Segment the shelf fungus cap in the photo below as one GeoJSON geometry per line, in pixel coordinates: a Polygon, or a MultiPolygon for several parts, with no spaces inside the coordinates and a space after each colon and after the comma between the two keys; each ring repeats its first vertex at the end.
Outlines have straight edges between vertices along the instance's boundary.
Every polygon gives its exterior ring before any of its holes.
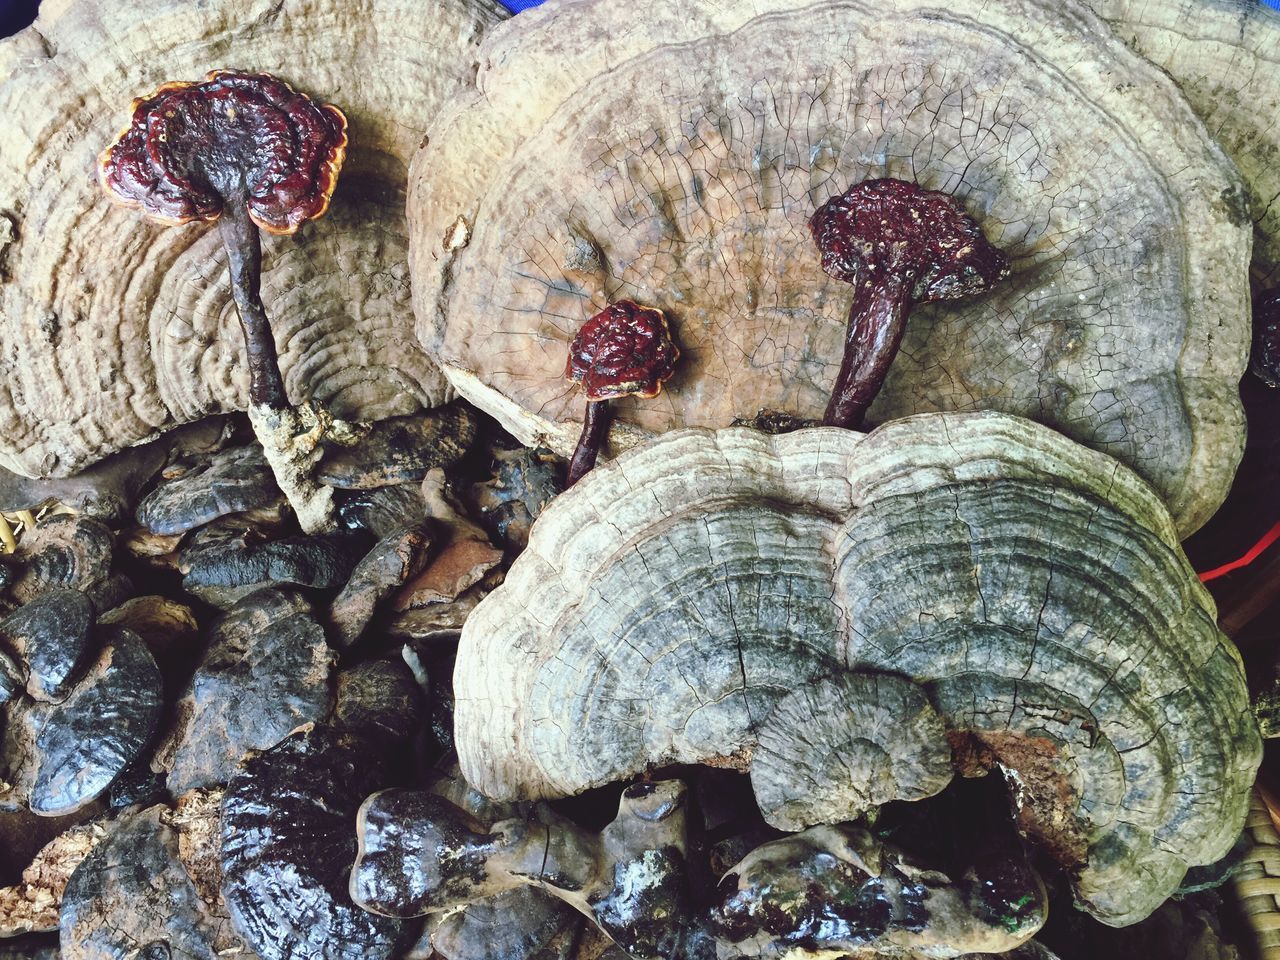
{"type": "Polygon", "coordinates": [[[590,318],[579,330],[571,343],[565,376],[571,380],[582,384],[586,398],[594,402],[626,396],[653,398],[660,394],[663,384],[673,376],[679,352],[671,337],[666,318],[662,311],[639,305],[627,299],[610,305],[590,318]]]}
{"type": "Polygon", "coordinates": [[[890,674],[845,673],[808,682],[782,698],[761,725],[749,772],[758,805],[767,822],[778,829],[796,831],[818,824],[853,820],[892,800],[919,800],[939,792],[952,780],[952,758],[944,724],[919,686],[890,674]]]}
{"type": "MultiPolygon", "coordinates": [[[[779,746],[779,729],[837,754],[875,724],[874,695],[822,690],[821,680],[852,672],[892,673],[919,686],[945,729],[955,767],[968,776],[992,770],[1007,781],[1020,832],[1062,864],[1081,903],[1098,918],[1117,925],[1140,920],[1174,891],[1189,865],[1213,862],[1231,846],[1242,822],[1262,749],[1238,652],[1216,626],[1214,604],[1179,549],[1176,528],[1154,491],[1119,463],[1025,419],[989,413],[917,415],[866,433],[822,427],[773,436],[748,429],[674,431],[594,472],[547,507],[503,584],[478,605],[464,625],[454,673],[457,751],[466,780],[496,799],[567,796],[673,763],[706,763],[752,770],[757,790],[785,823],[878,802],[882,774],[800,777],[791,792],[773,793],[774,771],[803,746],[779,746]],[[814,701],[832,694],[863,700],[844,725],[821,720],[796,691],[812,684],[814,701]]],[[[928,776],[891,774],[908,793],[928,793],[946,774],[924,709],[889,749],[905,762],[912,740],[925,740],[928,776]]]]}
{"type": "Polygon", "coordinates": [[[863,181],[890,178],[954,196],[1009,259],[1010,276],[981,296],[916,310],[868,420],[879,423],[921,412],[994,409],[1034,418],[1126,463],[1160,490],[1185,535],[1200,526],[1224,499],[1243,450],[1243,418],[1236,387],[1246,362],[1249,231],[1239,175],[1167,75],[1128,49],[1079,0],[957,0],[940,13],[932,0],[902,0],[890,6],[859,0],[665,0],[647,5],[643,25],[626,8],[596,0],[566,0],[496,26],[481,44],[476,91],[463,91],[439,113],[410,169],[408,211],[417,334],[458,391],[524,442],[570,454],[582,420],[583,397],[564,389],[563,362],[578,319],[624,296],[669,312],[684,352],[679,388],[655,403],[619,401],[610,435],[618,450],[683,427],[721,428],[764,409],[811,420],[820,418],[840,366],[851,290],[826,274],[809,238],[808,221],[822,204],[863,181]],[[470,227],[466,244],[440,244],[460,216],[470,227]]]}
{"type": "Polygon", "coordinates": [[[272,234],[294,234],[302,223],[325,214],[347,150],[347,121],[337,106],[317,103],[271,75],[212,70],[203,82],[166,82],[152,94],[132,101],[130,126],[101,154],[98,167],[101,184],[113,201],[141,209],[148,218],[172,225],[217,218],[230,198],[242,192],[251,220],[272,234]]]}

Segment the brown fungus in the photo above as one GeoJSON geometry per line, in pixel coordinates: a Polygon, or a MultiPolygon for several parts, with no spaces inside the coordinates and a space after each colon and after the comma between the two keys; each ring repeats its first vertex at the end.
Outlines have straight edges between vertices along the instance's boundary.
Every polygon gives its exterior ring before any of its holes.
{"type": "MultiPolygon", "coordinates": [[[[798,687],[841,671],[891,671],[920,685],[956,745],[969,735],[987,744],[976,767],[1003,771],[1022,831],[1063,866],[1084,908],[1114,926],[1139,920],[1175,890],[1189,865],[1213,862],[1235,841],[1261,752],[1239,655],[1214,624],[1214,605],[1178,547],[1174,523],[1149,487],[1114,461],[1026,420],[992,413],[923,415],[887,424],[868,434],[822,427],[772,437],[747,429],[674,432],[591,473],[549,506],[505,580],[465,621],[454,673],[458,755],[467,780],[496,798],[562,797],[675,762],[749,765],[772,713],[798,687]]],[[[876,793],[873,763],[812,779],[810,803],[876,793]]],[[[814,723],[809,768],[818,769],[849,732],[814,723]]]]}
{"type": "Polygon", "coordinates": [[[988,242],[978,226],[952,196],[887,177],[859,183],[821,205],[810,220],[811,233],[820,252],[823,270],[830,276],[855,287],[846,332],[843,359],[823,419],[825,425],[857,428],[882,385],[901,342],[909,313],[916,304],[956,299],[979,293],[1010,273],[1006,257],[988,242]]]}
{"type": "Polygon", "coordinates": [[[673,374],[680,353],[671,338],[666,319],[661,311],[641,306],[628,299],[611,304],[588,320],[580,329],[571,344],[565,374],[569,379],[582,385],[587,404],[582,431],[571,458],[565,485],[569,488],[594,466],[599,451],[608,433],[610,400],[627,396],[651,399],[659,395],[663,385],[673,374]]]}
{"type": "Polygon", "coordinates": [[[217,220],[229,267],[233,297],[242,324],[250,381],[248,411],[278,480],[307,530],[321,529],[329,520],[331,494],[305,476],[314,446],[298,445],[305,420],[292,413],[278,361],[275,342],[260,294],[262,256],[259,228],[282,235],[294,234],[303,222],[323,215],[328,207],[347,148],[347,121],[342,112],[330,104],[319,105],[270,75],[215,70],[201,83],[165,83],[153,94],[133,101],[131,124],[99,158],[99,179],[112,200],[140,209],[152,221],[174,225],[197,220],[217,220]]]}
{"type": "Polygon", "coordinates": [[[581,399],[564,389],[563,362],[578,319],[623,297],[668,308],[679,321],[683,384],[654,403],[618,401],[609,437],[618,450],[680,427],[720,428],[762,409],[820,419],[840,364],[851,290],[824,273],[808,237],[807,221],[829,197],[865,180],[889,177],[952,195],[1010,260],[1011,275],[983,296],[918,308],[909,319],[901,348],[868,416],[878,423],[920,412],[994,409],[1035,419],[1124,462],[1160,490],[1184,535],[1202,525],[1226,495],[1244,446],[1238,383],[1246,360],[1249,222],[1241,217],[1239,176],[1167,75],[1128,49],[1077,0],[955,0],[941,16],[933,0],[903,0],[890,6],[859,0],[654,0],[639,23],[629,8],[600,0],[574,0],[545,6],[490,30],[482,45],[476,92],[463,91],[438,116],[409,176],[410,259],[419,336],[460,392],[524,442],[569,455],[581,426],[581,399]],[[460,214],[472,227],[467,245],[443,250],[439,238],[460,214]]]}

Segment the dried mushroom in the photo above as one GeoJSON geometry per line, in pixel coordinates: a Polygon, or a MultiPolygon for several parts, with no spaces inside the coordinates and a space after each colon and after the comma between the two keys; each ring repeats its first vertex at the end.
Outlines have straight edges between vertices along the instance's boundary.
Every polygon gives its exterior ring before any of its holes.
{"type": "Polygon", "coordinates": [[[335,642],[341,648],[350,647],[360,638],[380,605],[398,588],[421,571],[427,561],[427,551],[431,541],[420,521],[401,527],[379,540],[374,546],[355,566],[348,581],[330,605],[328,618],[335,642]]]}
{"type": "Polygon", "coordinates": [[[954,879],[876,841],[867,831],[846,826],[821,826],[760,846],[731,869],[719,886],[720,901],[712,910],[712,925],[720,940],[717,956],[723,960],[736,957],[786,958],[838,958],[865,950],[872,955],[954,957],[971,952],[1003,953],[1029,939],[1046,921],[1045,888],[1025,860],[998,864],[993,870],[973,871],[954,879]]]}
{"type": "Polygon", "coordinates": [[[952,778],[952,758],[943,723],[919,687],[894,675],[854,673],[814,680],[785,695],[761,725],[751,761],[751,780],[758,805],[766,820],[779,829],[793,831],[817,824],[852,820],[892,800],[917,800],[940,792],[952,778]]]}
{"type": "Polygon", "coordinates": [[[77,590],[57,587],[44,590],[31,601],[0,621],[0,648],[12,650],[26,665],[26,693],[37,700],[56,701],[64,698],[77,674],[93,651],[91,644],[91,631],[93,624],[93,606],[85,594],[77,590]]]}
{"type": "Polygon", "coordinates": [[[271,749],[247,759],[227,787],[223,807],[222,863],[223,895],[236,931],[262,960],[380,960],[395,957],[411,938],[414,926],[364,911],[352,902],[347,891],[349,871],[356,856],[356,812],[362,796],[387,782],[390,772],[386,757],[365,737],[318,726],[296,732],[271,749]]]}
{"type": "Polygon", "coordinates": [[[125,628],[103,626],[94,631],[102,650],[62,701],[50,703],[24,698],[6,704],[3,750],[0,754],[0,810],[24,805],[40,816],[58,816],[76,810],[98,797],[148,747],[158,723],[162,704],[162,680],[155,661],[141,640],[125,628]]]}
{"type": "Polygon", "coordinates": [[[360,557],[357,538],[345,533],[285,537],[265,542],[253,542],[248,532],[229,527],[218,530],[207,527],[200,531],[183,547],[179,557],[184,589],[215,605],[228,606],[259,587],[287,584],[323,589],[338,588],[347,582],[360,557]]]}
{"type": "Polygon", "coordinates": [[[581,922],[580,915],[567,904],[534,887],[521,887],[469,905],[465,908],[443,916],[430,932],[430,945],[442,960],[573,960],[581,922]]]}
{"type": "Polygon", "coordinates": [[[244,446],[222,450],[173,479],[162,482],[137,505],[137,521],[155,534],[168,535],[184,533],[226,515],[267,507],[281,495],[259,446],[244,446]]]}
{"type": "Polygon", "coordinates": [[[427,9],[415,0],[373,0],[356,8],[342,0],[288,6],[272,0],[214,0],[196,7],[185,0],[128,0],[116,3],[46,4],[37,25],[0,44],[0,107],[13,119],[0,138],[0,210],[13,228],[4,258],[9,282],[0,287],[0,355],[21,354],[0,394],[0,414],[6,425],[0,464],[27,475],[65,475],[172,425],[248,405],[248,379],[217,230],[193,225],[178,230],[139,223],[135,214],[105,205],[86,170],[120,127],[122,107],[133,97],[175,77],[197,77],[226,66],[294,79],[318,100],[340,103],[349,120],[351,147],[329,215],[264,252],[261,298],[270,317],[286,387],[293,396],[311,395],[344,419],[371,419],[407,413],[448,400],[449,390],[433,364],[413,343],[402,211],[405,168],[422,141],[423,128],[445,96],[471,80],[478,36],[506,13],[491,0],[450,0],[427,9]]]}
{"type": "Polygon", "coordinates": [[[358,904],[381,915],[403,917],[442,912],[527,885],[536,885],[573,905],[636,959],[677,956],[691,915],[686,872],[685,788],[678,780],[631,785],[622,794],[617,818],[597,836],[544,808],[534,819],[513,818],[501,821],[486,830],[465,811],[436,794],[395,788],[372,795],[359,809],[359,854],[351,873],[351,895],[358,904]]]}
{"type": "Polygon", "coordinates": [[[477,427],[475,413],[464,404],[454,404],[421,414],[378,421],[349,445],[331,448],[317,469],[317,479],[336,488],[365,490],[398,484],[421,481],[432,468],[450,466],[463,457],[474,441],[477,427]]]}
{"type": "Polygon", "coordinates": [[[77,868],[65,890],[60,911],[60,942],[63,960],[248,960],[253,955],[229,928],[228,920],[203,898],[180,857],[180,833],[166,822],[169,811],[160,805],[126,814],[108,827],[109,833],[77,868]]]}
{"type": "Polygon", "coordinates": [[[334,702],[329,678],[336,659],[308,601],[294,592],[272,588],[254,592],[235,605],[213,630],[207,650],[177,708],[178,718],[167,785],[175,797],[193,789],[228,782],[244,754],[272,747],[300,725],[326,719],[334,702]]]}
{"type": "Polygon", "coordinates": [[[1140,920],[1175,890],[1188,865],[1212,862],[1234,842],[1261,753],[1238,653],[1214,625],[1214,605],[1180,551],[1173,522],[1153,492],[1126,468],[1035,423],[999,414],[933,414],[896,421],[865,436],[821,427],[773,437],[745,429],[676,432],[594,472],[548,507],[502,586],[478,605],[464,626],[454,675],[458,757],[467,780],[495,798],[564,796],[669,763],[710,763],[747,768],[769,714],[795,688],[841,669],[889,671],[920,683],[942,720],[963,773],[998,768],[1010,782],[1020,829],[1063,864],[1083,905],[1107,924],[1140,920]]]}
{"type": "Polygon", "coordinates": [[[128,580],[112,569],[114,538],[109,528],[99,520],[83,516],[62,515],[51,518],[25,533],[14,558],[22,571],[9,588],[9,596],[19,604],[27,604],[42,592],[54,587],[74,588],[86,594],[97,609],[104,610],[125,599],[128,594],[128,580]]]}
{"type": "Polygon", "coordinates": [[[1247,225],[1239,178],[1167,76],[1131,52],[1076,0],[960,0],[940,16],[934,3],[910,0],[886,8],[862,0],[669,1],[649,5],[640,24],[629,8],[596,0],[573,0],[544,7],[490,31],[481,46],[478,93],[463,93],[432,123],[431,146],[413,161],[408,205],[418,333],[460,392],[527,444],[544,444],[567,457],[576,437],[584,403],[560,378],[566,348],[582,319],[623,296],[665,311],[685,355],[679,384],[654,402],[615,404],[612,440],[622,445],[681,426],[721,427],[764,408],[814,420],[821,416],[837,373],[851,296],[848,286],[825,275],[806,225],[820,205],[867,179],[892,178],[953,195],[1009,259],[1011,276],[981,297],[916,310],[869,419],[878,423],[915,412],[991,408],[1035,418],[1124,461],[1160,490],[1184,535],[1200,526],[1223,499],[1242,452],[1243,424],[1236,388],[1247,352],[1247,225]],[[468,243],[441,245],[449,225],[461,216],[470,227],[468,243]]]}
{"type": "Polygon", "coordinates": [[[1138,54],[1167,70],[1227,155],[1235,162],[1245,182],[1254,229],[1253,264],[1256,277],[1269,284],[1280,283],[1280,170],[1275,161],[1280,135],[1273,118],[1280,109],[1280,15],[1266,4],[1232,0],[1164,0],[1158,4],[1139,0],[1089,0],[1089,5],[1138,54]]]}

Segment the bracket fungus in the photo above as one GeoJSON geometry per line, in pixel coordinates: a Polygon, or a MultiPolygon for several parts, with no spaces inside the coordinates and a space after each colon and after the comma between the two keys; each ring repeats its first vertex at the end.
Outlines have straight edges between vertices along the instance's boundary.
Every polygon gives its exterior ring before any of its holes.
{"type": "Polygon", "coordinates": [[[358,822],[359,854],[351,873],[351,895],[359,905],[384,916],[409,917],[446,911],[528,885],[537,886],[570,903],[631,955],[642,960],[677,956],[690,914],[685,861],[686,834],[685,787],[678,781],[634,784],[623,791],[617,818],[597,836],[544,808],[532,819],[511,818],[484,829],[468,813],[442,797],[424,791],[390,790],[372,795],[360,808],[358,822]]]}
{"type": "Polygon", "coordinates": [[[0,217],[12,225],[0,288],[0,353],[7,359],[0,399],[0,464],[28,476],[64,476],[172,426],[248,405],[248,382],[218,229],[157,227],[105,202],[87,170],[118,130],[128,101],[172,78],[196,78],[223,67],[289,78],[318,101],[340,103],[349,121],[351,145],[330,213],[263,251],[261,298],[271,323],[284,381],[290,396],[315,399],[344,421],[410,414],[449,400],[451,390],[413,336],[403,209],[405,169],[421,145],[425,124],[446,96],[472,81],[479,36],[507,14],[495,0],[444,0],[427,8],[415,0],[315,0],[213,0],[194,6],[187,0],[88,1],[45,5],[35,26],[0,42],[0,107],[11,119],[0,133],[0,217]]]}
{"type": "Polygon", "coordinates": [[[608,433],[609,401],[628,396],[650,399],[659,396],[663,384],[673,376],[679,352],[671,338],[667,320],[661,311],[644,307],[628,299],[610,304],[590,318],[579,330],[570,345],[565,377],[582,385],[587,404],[582,431],[571,458],[565,487],[573,485],[594,466],[599,451],[608,433]]]}
{"type": "Polygon", "coordinates": [[[915,311],[869,419],[878,423],[917,412],[993,409],[1034,418],[1125,462],[1160,491],[1184,535],[1199,527],[1223,500],[1244,446],[1237,385],[1246,361],[1249,225],[1241,219],[1239,176],[1167,76],[1132,52],[1077,0],[958,0],[941,13],[933,2],[663,0],[648,6],[641,24],[627,7],[596,0],[573,0],[541,7],[490,31],[482,44],[476,93],[462,93],[432,122],[431,143],[410,169],[408,210],[414,299],[420,337],[459,391],[523,441],[570,454],[584,401],[564,390],[561,365],[577,319],[625,296],[668,313],[685,354],[680,385],[655,403],[618,402],[611,437],[619,447],[684,426],[718,428],[766,409],[818,420],[837,373],[851,291],[823,272],[806,224],[822,203],[865,179],[894,178],[953,195],[1009,259],[1011,275],[983,296],[915,311]],[[440,239],[460,214],[471,230],[467,244],[443,248],[440,239]]]}
{"type": "MultiPolygon", "coordinates": [[[[1173,892],[1189,865],[1210,863],[1232,846],[1261,753],[1238,652],[1215,626],[1214,605],[1178,548],[1175,525],[1153,491],[1124,466],[1027,420],[991,413],[922,415],[887,424],[867,435],[821,427],[773,437],[745,429],[674,432],[597,470],[549,506],[503,584],[477,606],[464,626],[454,676],[458,754],[466,780],[498,799],[561,797],[671,763],[750,763],[771,713],[800,685],[844,671],[891,671],[920,685],[943,722],[962,773],[998,770],[1010,781],[1020,831],[1062,863],[1084,908],[1116,926],[1143,918],[1173,892]]],[[[848,785],[813,784],[836,796],[848,785]]]]}

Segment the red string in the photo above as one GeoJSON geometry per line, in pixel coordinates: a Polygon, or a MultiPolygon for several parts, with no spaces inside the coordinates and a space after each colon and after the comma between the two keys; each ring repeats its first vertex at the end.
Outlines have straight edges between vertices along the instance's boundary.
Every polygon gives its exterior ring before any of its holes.
{"type": "Polygon", "coordinates": [[[1244,555],[1223,565],[1199,574],[1200,582],[1208,582],[1250,564],[1278,539],[1280,539],[1280,522],[1276,522],[1244,555]]]}

